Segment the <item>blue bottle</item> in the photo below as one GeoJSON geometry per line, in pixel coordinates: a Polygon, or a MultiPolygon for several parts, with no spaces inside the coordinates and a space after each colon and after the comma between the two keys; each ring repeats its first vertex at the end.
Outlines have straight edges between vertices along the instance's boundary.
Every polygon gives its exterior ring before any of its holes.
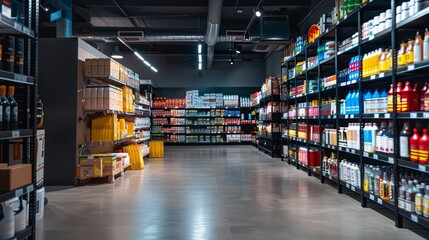
{"type": "Polygon", "coordinates": [[[351,91],[349,91],[345,99],[345,114],[349,114],[350,110],[351,103],[351,99],[350,99],[352,94],[351,91]]]}

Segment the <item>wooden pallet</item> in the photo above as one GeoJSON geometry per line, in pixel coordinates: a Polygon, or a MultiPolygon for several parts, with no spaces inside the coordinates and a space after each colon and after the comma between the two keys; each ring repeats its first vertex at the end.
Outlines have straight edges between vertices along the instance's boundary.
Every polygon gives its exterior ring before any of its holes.
{"type": "Polygon", "coordinates": [[[81,179],[77,178],[77,184],[75,185],[79,186],[93,184],[98,184],[113,183],[115,182],[117,178],[124,176],[125,170],[130,168],[130,166],[126,166],[128,167],[124,168],[118,172],[113,175],[109,175],[101,177],[96,177],[84,179],[81,179]]]}

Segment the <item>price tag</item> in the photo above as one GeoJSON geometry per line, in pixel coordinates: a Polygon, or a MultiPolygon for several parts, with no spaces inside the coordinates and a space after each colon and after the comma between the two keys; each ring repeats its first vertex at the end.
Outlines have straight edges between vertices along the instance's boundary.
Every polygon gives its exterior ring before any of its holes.
{"type": "Polygon", "coordinates": [[[411,220],[414,222],[418,223],[418,217],[416,215],[412,214],[411,215],[411,220]]]}
{"type": "Polygon", "coordinates": [[[410,118],[417,118],[417,113],[410,113],[410,118]]]}
{"type": "Polygon", "coordinates": [[[390,113],[386,113],[388,114],[385,114],[385,118],[390,118],[390,113]]]}
{"type": "Polygon", "coordinates": [[[343,147],[339,147],[339,150],[342,151],[343,151],[343,147]]]}
{"type": "Polygon", "coordinates": [[[23,195],[24,192],[22,188],[21,189],[17,189],[15,192],[15,196],[19,196],[23,195]]]}
{"type": "Polygon", "coordinates": [[[351,151],[354,155],[356,152],[353,148],[351,151]]]}
{"type": "Polygon", "coordinates": [[[390,157],[389,156],[388,161],[390,164],[394,164],[394,158],[390,157]]]}
{"type": "Polygon", "coordinates": [[[20,132],[18,131],[12,131],[12,138],[18,138],[20,136],[20,132]]]}
{"type": "Polygon", "coordinates": [[[425,165],[421,165],[420,163],[419,168],[419,170],[422,171],[426,171],[426,166],[425,165]]]}
{"type": "Polygon", "coordinates": [[[369,154],[366,152],[365,152],[362,154],[366,157],[369,157],[369,154]]]}
{"type": "Polygon", "coordinates": [[[25,27],[23,27],[23,31],[26,35],[30,35],[30,29],[25,27]]]}
{"type": "Polygon", "coordinates": [[[353,191],[357,191],[356,190],[354,186],[351,186],[351,190],[353,191]]]}
{"type": "Polygon", "coordinates": [[[330,175],[329,174],[329,179],[332,180],[332,176],[330,175]]]}
{"type": "Polygon", "coordinates": [[[369,41],[373,40],[374,39],[374,35],[373,34],[369,36],[369,41]]]}
{"type": "Polygon", "coordinates": [[[429,118],[429,113],[428,112],[424,112],[423,114],[423,118],[429,118]]]}
{"type": "Polygon", "coordinates": [[[344,86],[348,83],[344,82],[340,84],[340,86],[344,86]]]}
{"type": "Polygon", "coordinates": [[[378,198],[377,201],[378,204],[383,205],[383,203],[382,199],[378,198]]]}
{"type": "Polygon", "coordinates": [[[374,195],[369,195],[369,198],[374,201],[375,199],[374,195]]]}
{"type": "Polygon", "coordinates": [[[349,118],[354,118],[354,114],[353,114],[349,116],[351,117],[349,118]]]}
{"type": "Polygon", "coordinates": [[[384,72],[379,74],[379,78],[381,78],[385,77],[385,73],[384,72]]]}
{"type": "Polygon", "coordinates": [[[376,75],[372,75],[370,78],[370,80],[372,80],[376,79],[376,75]]]}
{"type": "Polygon", "coordinates": [[[379,114],[374,114],[374,118],[379,118],[379,114]]]}
{"type": "Polygon", "coordinates": [[[345,118],[348,119],[349,117],[349,115],[345,115],[345,118]]]}
{"type": "Polygon", "coordinates": [[[14,28],[16,29],[20,29],[20,24],[16,22],[14,22],[14,28]]]}
{"type": "Polygon", "coordinates": [[[347,183],[346,186],[348,188],[350,188],[350,184],[347,183]]]}
{"type": "Polygon", "coordinates": [[[414,70],[415,69],[415,65],[413,63],[412,65],[408,65],[407,70],[410,71],[414,70]]]}
{"type": "Polygon", "coordinates": [[[378,155],[377,154],[373,154],[373,158],[376,159],[378,159],[378,155]]]}
{"type": "Polygon", "coordinates": [[[94,158],[94,156],[88,156],[89,161],[90,160],[93,160],[94,158]]]}
{"type": "Polygon", "coordinates": [[[355,80],[351,81],[351,84],[355,84],[357,81],[358,80],[355,80]]]}
{"type": "Polygon", "coordinates": [[[328,118],[329,120],[331,117],[331,115],[329,115],[328,118]]]}

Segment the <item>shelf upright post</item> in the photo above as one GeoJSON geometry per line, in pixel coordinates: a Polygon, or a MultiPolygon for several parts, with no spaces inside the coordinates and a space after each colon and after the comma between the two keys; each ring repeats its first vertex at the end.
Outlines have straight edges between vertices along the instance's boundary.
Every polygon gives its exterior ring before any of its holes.
{"type": "MultiPolygon", "coordinates": [[[[364,195],[364,193],[362,185],[364,178],[364,170],[365,170],[363,157],[362,154],[364,147],[363,130],[362,125],[363,115],[361,114],[363,111],[363,96],[362,91],[363,93],[362,78],[362,69],[359,74],[358,88],[360,93],[359,102],[359,106],[360,110],[359,115],[360,146],[360,150],[361,154],[359,156],[359,164],[360,172],[361,184],[360,188],[362,189],[360,198],[361,202],[361,207],[367,207],[367,199],[364,195]]],[[[358,35],[359,33],[358,40],[358,56],[363,56],[363,50],[361,46],[362,38],[362,30],[363,14],[362,10],[359,10],[358,15],[358,35]]],[[[361,70],[362,68],[362,57],[360,57],[360,58],[361,70]]]]}
{"type": "Polygon", "coordinates": [[[308,86],[309,72],[307,71],[308,69],[308,50],[309,52],[308,43],[307,46],[305,50],[305,54],[304,56],[306,69],[305,78],[305,86],[306,84],[305,91],[305,95],[306,93],[305,100],[305,107],[306,105],[305,112],[305,117],[306,115],[305,123],[307,127],[306,132],[307,142],[306,140],[307,155],[306,159],[307,165],[307,170],[308,176],[311,176],[310,161],[310,146],[308,140],[309,133],[308,124],[309,124],[308,119],[308,105],[307,105],[309,101],[308,93],[309,89],[308,86]]]}
{"type": "MultiPolygon", "coordinates": [[[[325,177],[323,173],[324,166],[323,165],[322,146],[321,144],[322,140],[322,131],[321,106],[321,81],[321,67],[319,62],[318,65],[318,74],[317,78],[318,94],[318,105],[319,111],[318,109],[319,114],[318,118],[319,132],[319,146],[318,144],[319,149],[321,172],[321,182],[322,184],[325,183],[325,177]]],[[[321,44],[321,41],[319,37],[317,47],[321,44]]]]}
{"type": "MultiPolygon", "coordinates": [[[[398,205],[400,176],[399,173],[398,161],[399,139],[398,129],[397,106],[397,100],[396,83],[397,53],[395,50],[397,44],[397,40],[396,33],[397,35],[396,25],[396,21],[395,22],[392,17],[391,49],[392,47],[392,74],[393,94],[393,112],[392,117],[393,123],[394,145],[394,163],[393,170],[394,168],[395,189],[394,193],[395,193],[394,199],[395,205],[395,209],[394,213],[395,217],[395,226],[399,228],[403,228],[403,217],[399,213],[399,209],[398,205]]],[[[391,0],[392,16],[396,16],[396,7],[399,2],[398,0],[391,0]]]]}
{"type": "MultiPolygon", "coordinates": [[[[297,138],[298,134],[298,113],[297,109],[298,103],[296,96],[296,91],[295,92],[294,100],[295,116],[295,124],[296,128],[295,132],[296,134],[295,139],[297,138]]],[[[297,75],[296,68],[298,60],[298,56],[295,56],[294,61],[295,74],[294,83],[294,89],[296,90],[297,88],[297,75]]],[[[297,155],[295,155],[296,165],[297,169],[300,169],[299,160],[299,156],[297,155]]],[[[295,143],[296,148],[297,146],[296,152],[297,154],[299,150],[298,145],[296,140],[295,143]]]]}
{"type": "MultiPolygon", "coordinates": [[[[340,114],[339,99],[339,95],[338,80],[335,86],[335,93],[336,117],[336,121],[335,119],[337,135],[338,137],[339,132],[339,128],[340,122],[339,118],[340,114]]],[[[334,43],[335,41],[335,74],[339,73],[338,72],[338,66],[339,62],[338,57],[338,37],[339,33],[338,32],[339,30],[337,26],[335,29],[334,43]]],[[[337,141],[336,153],[337,159],[337,166],[339,166],[340,153],[339,150],[339,141],[337,141]]],[[[340,182],[339,176],[337,176],[337,179],[338,193],[343,193],[343,188],[340,182]]]]}
{"type": "MultiPolygon", "coordinates": [[[[290,90],[289,86],[290,82],[289,75],[289,63],[290,57],[286,62],[285,67],[286,65],[287,82],[286,80],[285,87],[286,89],[285,94],[286,104],[286,108],[288,112],[286,120],[286,125],[290,124],[289,123],[289,112],[290,108],[289,101],[290,96],[289,94],[290,90]]],[[[287,159],[289,166],[291,163],[291,162],[289,154],[290,142],[290,138],[286,139],[288,147],[286,148],[288,149],[287,154],[287,159]]],[[[289,135],[289,130],[288,132],[288,137],[289,135]]]]}
{"type": "Polygon", "coordinates": [[[283,70],[283,66],[280,66],[280,74],[279,85],[280,101],[279,105],[280,117],[280,122],[279,126],[280,130],[280,157],[282,162],[284,161],[283,150],[283,119],[282,115],[283,111],[282,96],[282,88],[283,84],[282,82],[283,70]]]}

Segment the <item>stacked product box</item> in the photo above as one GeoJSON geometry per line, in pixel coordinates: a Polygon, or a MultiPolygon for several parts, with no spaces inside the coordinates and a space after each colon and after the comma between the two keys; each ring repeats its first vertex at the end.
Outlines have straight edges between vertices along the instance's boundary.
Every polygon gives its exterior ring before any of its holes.
{"type": "Polygon", "coordinates": [[[84,110],[108,110],[123,111],[123,90],[119,88],[115,87],[111,85],[90,85],[86,87],[84,93],[84,110]]]}

